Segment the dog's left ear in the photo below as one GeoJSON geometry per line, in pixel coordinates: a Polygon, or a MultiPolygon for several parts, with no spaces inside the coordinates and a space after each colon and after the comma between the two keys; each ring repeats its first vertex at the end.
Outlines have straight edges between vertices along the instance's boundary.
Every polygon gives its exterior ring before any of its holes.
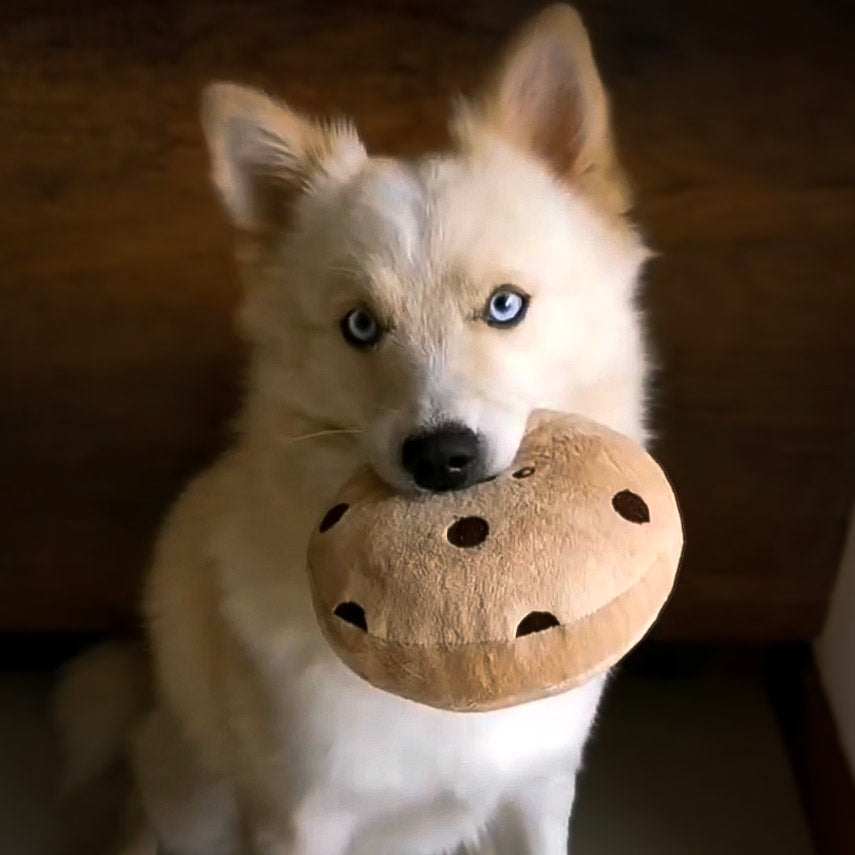
{"type": "Polygon", "coordinates": [[[459,129],[464,136],[480,124],[542,162],[563,182],[594,197],[609,209],[624,212],[629,206],[629,190],[616,160],[609,118],[608,99],[596,66],[587,32],[578,13],[570,5],[558,4],[547,8],[522,27],[509,44],[474,111],[464,111],[459,129]]]}
{"type": "Polygon", "coordinates": [[[353,127],[345,122],[323,124],[306,118],[285,104],[274,100],[260,91],[230,83],[213,83],[203,93],[201,119],[212,161],[212,178],[228,211],[237,227],[248,232],[267,232],[284,226],[295,198],[303,192],[312,192],[328,181],[343,181],[357,172],[366,160],[366,152],[353,127]]]}

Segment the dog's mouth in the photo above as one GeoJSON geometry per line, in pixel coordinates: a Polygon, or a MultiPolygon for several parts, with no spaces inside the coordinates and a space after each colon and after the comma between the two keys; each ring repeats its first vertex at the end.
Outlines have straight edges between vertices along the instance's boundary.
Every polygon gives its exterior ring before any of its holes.
{"type": "Polygon", "coordinates": [[[431,489],[420,486],[411,478],[407,478],[406,487],[396,482],[391,482],[386,478],[375,467],[375,472],[394,489],[406,494],[428,497],[434,495],[441,495],[450,492],[458,492],[463,493],[473,490],[490,483],[510,471],[506,469],[481,477],[472,483],[459,487],[448,489],[431,489]]]}

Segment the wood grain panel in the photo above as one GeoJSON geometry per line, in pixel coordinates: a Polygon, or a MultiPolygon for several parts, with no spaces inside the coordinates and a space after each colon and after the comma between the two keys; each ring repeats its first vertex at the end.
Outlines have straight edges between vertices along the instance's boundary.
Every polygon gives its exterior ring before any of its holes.
{"type": "MultiPolygon", "coordinates": [[[[207,185],[205,157],[196,121],[198,90],[211,78],[231,78],[265,86],[308,110],[352,113],[372,149],[408,154],[443,144],[445,110],[454,92],[472,85],[509,28],[539,4],[515,2],[298,2],[198,0],[67,3],[8,0],[0,8],[0,250],[2,254],[0,364],[0,628],[7,630],[107,630],[133,622],[133,600],[155,526],[183,479],[224,444],[238,394],[241,357],[229,317],[237,299],[225,225],[207,185]]],[[[639,217],[661,255],[650,268],[645,303],[662,369],[657,379],[658,452],[676,484],[688,526],[684,574],[659,630],[666,637],[786,639],[810,637],[823,616],[855,482],[855,242],[855,186],[852,19],[844,4],[807,2],[686,4],[671,0],[582,3],[614,101],[620,144],[639,193],[639,217]]]]}

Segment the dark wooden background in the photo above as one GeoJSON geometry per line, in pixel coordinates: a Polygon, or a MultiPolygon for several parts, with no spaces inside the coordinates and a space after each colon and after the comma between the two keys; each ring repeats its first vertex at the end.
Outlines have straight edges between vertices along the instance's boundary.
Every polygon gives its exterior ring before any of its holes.
{"type": "MultiPolygon", "coordinates": [[[[455,91],[473,86],[506,32],[538,4],[518,2],[300,2],[196,0],[79,3],[5,0],[0,15],[0,631],[109,630],[127,625],[154,528],[182,481],[223,445],[237,396],[240,354],[229,319],[237,298],[227,228],[210,191],[196,114],[199,88],[214,77],[263,85],[308,110],[352,113],[373,149],[407,154],[443,144],[446,107],[455,91]]],[[[683,576],[658,632],[665,637],[774,640],[811,637],[822,620],[855,484],[855,79],[853,23],[846,3],[644,0],[581,3],[614,102],[621,149],[639,191],[638,216],[661,257],[650,267],[646,300],[662,369],[657,382],[658,454],[675,482],[685,515],[687,542],[683,576]]]]}

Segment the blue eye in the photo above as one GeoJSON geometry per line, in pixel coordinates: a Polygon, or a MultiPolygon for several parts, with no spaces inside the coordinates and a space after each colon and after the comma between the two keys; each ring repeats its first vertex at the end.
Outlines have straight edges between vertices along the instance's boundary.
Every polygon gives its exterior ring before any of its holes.
{"type": "Polygon", "coordinates": [[[363,308],[356,308],[347,313],[340,323],[341,330],[346,341],[353,346],[362,349],[368,349],[377,344],[382,336],[382,330],[378,321],[371,312],[363,308]]]}
{"type": "Polygon", "coordinates": [[[488,325],[496,327],[511,327],[521,322],[525,315],[528,305],[529,299],[526,294],[507,286],[502,286],[492,293],[485,308],[485,319],[488,325]]]}

